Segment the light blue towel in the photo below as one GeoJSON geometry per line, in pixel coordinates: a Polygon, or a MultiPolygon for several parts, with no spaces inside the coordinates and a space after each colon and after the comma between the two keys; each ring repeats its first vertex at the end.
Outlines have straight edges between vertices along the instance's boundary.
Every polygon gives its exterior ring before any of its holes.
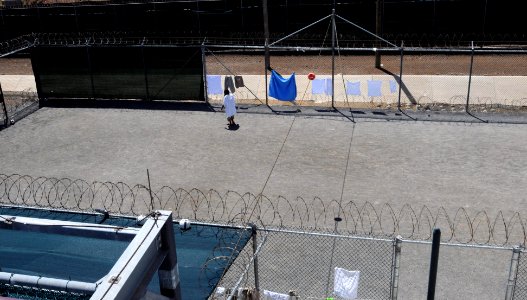
{"type": "Polygon", "coordinates": [[[368,85],[368,96],[371,97],[375,97],[382,96],[381,89],[382,81],[376,80],[369,80],[367,81],[368,85]]]}
{"type": "Polygon", "coordinates": [[[389,81],[390,87],[390,92],[393,93],[397,92],[397,82],[395,80],[391,80],[389,81]]]}
{"type": "Polygon", "coordinates": [[[318,95],[326,93],[326,80],[324,79],[314,79],[312,82],[312,94],[314,95],[318,95]]]}
{"type": "Polygon", "coordinates": [[[334,94],[332,92],[332,79],[326,79],[326,88],[325,93],[326,95],[330,95],[334,94]]]}
{"type": "Polygon", "coordinates": [[[360,96],[361,95],[360,82],[354,82],[346,81],[346,91],[348,95],[356,96],[360,96]]]}
{"type": "Polygon", "coordinates": [[[223,91],[221,85],[221,76],[219,75],[208,75],[206,76],[207,84],[207,93],[210,95],[219,94],[223,94],[223,91]]]}

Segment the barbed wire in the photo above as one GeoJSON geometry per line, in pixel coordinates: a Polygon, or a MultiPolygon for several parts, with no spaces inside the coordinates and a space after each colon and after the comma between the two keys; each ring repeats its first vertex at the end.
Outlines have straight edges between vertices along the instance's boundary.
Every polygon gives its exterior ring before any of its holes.
{"type": "Polygon", "coordinates": [[[444,242],[470,243],[496,245],[524,245],[527,239],[525,221],[519,212],[508,213],[501,211],[492,216],[484,211],[470,212],[464,208],[450,211],[443,207],[433,209],[423,205],[418,208],[405,204],[397,208],[389,204],[374,205],[370,202],[359,203],[345,200],[341,203],[335,200],[326,201],[319,197],[308,199],[297,197],[291,200],[282,196],[270,197],[261,194],[241,193],[233,191],[220,192],[213,189],[208,190],[175,188],[164,186],[150,194],[148,187],[140,184],[130,185],[123,182],[88,182],[80,179],[37,177],[15,174],[8,175],[0,174],[0,203],[6,205],[16,205],[82,211],[93,211],[97,209],[104,209],[111,213],[126,215],[140,215],[155,209],[164,209],[173,210],[175,218],[187,218],[199,221],[242,225],[254,223],[261,227],[286,228],[312,231],[331,232],[335,227],[335,217],[339,216],[343,219],[338,226],[339,233],[356,235],[382,237],[394,237],[399,235],[407,239],[430,240],[433,228],[440,227],[443,232],[442,237],[444,242]]]}
{"type": "Polygon", "coordinates": [[[5,41],[0,41],[0,57],[3,57],[13,53],[33,47],[35,42],[35,37],[31,34],[24,35],[5,41]]]}

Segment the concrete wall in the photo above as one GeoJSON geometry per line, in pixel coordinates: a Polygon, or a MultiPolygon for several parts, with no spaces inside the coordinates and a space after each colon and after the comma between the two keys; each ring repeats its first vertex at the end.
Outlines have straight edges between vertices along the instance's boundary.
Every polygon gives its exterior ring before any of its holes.
{"type": "MultiPolygon", "coordinates": [[[[435,103],[458,104],[465,104],[468,90],[468,76],[420,75],[403,75],[403,84],[401,99],[401,104],[428,104],[435,103]]],[[[346,75],[336,74],[335,79],[335,101],[339,102],[391,104],[397,103],[399,87],[395,78],[388,75],[346,75]],[[381,96],[368,97],[368,80],[376,80],[381,82],[381,96]],[[346,81],[355,82],[360,82],[360,95],[346,95],[345,86],[346,81]],[[396,85],[390,88],[390,80],[396,85]]],[[[527,76],[473,76],[470,94],[471,104],[497,104],[521,106],[527,105],[527,76]]],[[[237,99],[244,100],[265,99],[265,77],[261,75],[243,75],[245,87],[239,88],[235,92],[237,99]]],[[[36,92],[36,85],[33,75],[0,75],[0,81],[3,90],[6,94],[18,92],[36,92]]],[[[313,85],[306,75],[296,75],[297,91],[297,101],[309,101],[316,104],[331,101],[331,94],[312,94],[313,85]]],[[[210,100],[221,101],[223,94],[208,94],[210,100]]],[[[331,75],[318,75],[316,79],[330,79],[331,75]]],[[[223,74],[221,83],[223,86],[225,77],[223,74]]]]}
{"type": "MultiPolygon", "coordinates": [[[[432,103],[465,104],[468,90],[468,76],[418,75],[403,75],[403,84],[401,99],[402,104],[428,104],[432,103]]],[[[347,75],[335,74],[335,101],[341,102],[364,103],[377,103],[392,104],[397,103],[398,99],[399,86],[396,79],[392,76],[386,75],[347,75]],[[376,80],[381,82],[381,96],[369,96],[368,80],[376,80]],[[345,86],[346,81],[355,82],[360,82],[360,95],[346,95],[345,86]],[[394,85],[390,89],[390,80],[394,85]]],[[[527,76],[473,76],[470,94],[471,104],[493,104],[516,105],[527,105],[527,76]]],[[[244,75],[243,79],[246,87],[238,88],[235,93],[238,99],[265,99],[265,77],[261,75],[244,75]]],[[[311,101],[315,103],[321,103],[331,101],[331,94],[312,94],[313,82],[307,79],[307,75],[296,75],[297,93],[296,101],[311,101]]],[[[223,94],[209,94],[209,99],[218,101],[222,99],[223,94]]],[[[332,75],[318,75],[315,79],[330,79],[332,75]]],[[[222,75],[222,86],[224,83],[225,75],[222,75]]]]}

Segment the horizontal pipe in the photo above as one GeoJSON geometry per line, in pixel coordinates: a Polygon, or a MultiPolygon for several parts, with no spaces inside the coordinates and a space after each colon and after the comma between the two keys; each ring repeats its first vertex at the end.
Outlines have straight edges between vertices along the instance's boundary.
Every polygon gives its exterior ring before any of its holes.
{"type": "MultiPolygon", "coordinates": [[[[441,246],[459,247],[472,248],[488,249],[499,250],[507,250],[509,251],[514,249],[514,247],[508,246],[510,247],[502,246],[483,245],[475,244],[470,244],[454,243],[450,243],[440,242],[441,246]]],[[[405,239],[401,241],[404,243],[415,244],[426,244],[431,245],[432,243],[431,241],[413,240],[409,240],[405,239]]]]}
{"type": "Polygon", "coordinates": [[[121,227],[109,225],[105,225],[86,223],[64,221],[32,218],[18,216],[0,215],[0,220],[10,220],[0,224],[0,228],[15,230],[56,234],[75,236],[90,237],[102,239],[128,241],[132,240],[140,230],[139,228],[127,227],[121,227]]]}
{"type": "Polygon", "coordinates": [[[333,234],[316,232],[311,232],[292,230],[279,229],[269,228],[260,228],[258,229],[259,231],[270,232],[281,233],[300,234],[308,236],[316,236],[331,237],[347,239],[362,240],[378,241],[393,242],[393,239],[388,239],[368,237],[353,236],[333,234]]]}
{"type": "Polygon", "coordinates": [[[97,285],[94,283],[60,279],[37,276],[19,274],[4,272],[0,272],[0,283],[4,284],[43,289],[47,289],[55,291],[89,294],[91,294],[95,292],[97,285]]]}

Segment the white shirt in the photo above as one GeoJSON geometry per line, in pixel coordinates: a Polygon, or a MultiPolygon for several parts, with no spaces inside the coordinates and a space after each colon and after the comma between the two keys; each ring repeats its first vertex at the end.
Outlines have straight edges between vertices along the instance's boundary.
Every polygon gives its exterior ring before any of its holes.
{"type": "Polygon", "coordinates": [[[236,113],[236,106],[235,102],[234,95],[230,94],[224,96],[224,102],[225,112],[228,118],[229,117],[234,116],[236,113]]]}

